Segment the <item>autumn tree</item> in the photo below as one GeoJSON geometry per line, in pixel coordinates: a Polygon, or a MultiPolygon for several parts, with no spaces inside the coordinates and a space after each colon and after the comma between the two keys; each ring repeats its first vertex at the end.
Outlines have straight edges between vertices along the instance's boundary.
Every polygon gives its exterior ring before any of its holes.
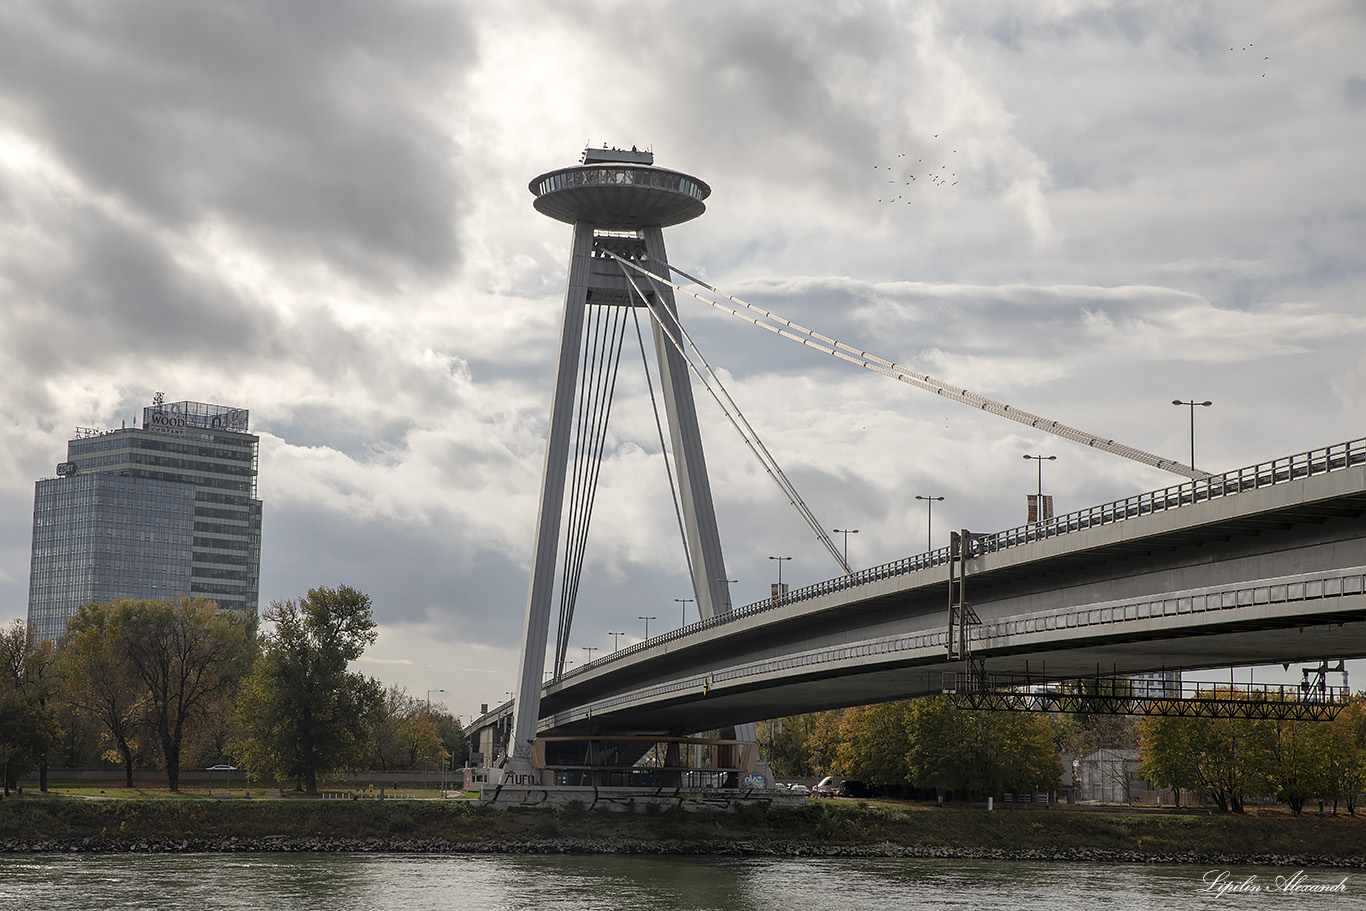
{"type": "Polygon", "coordinates": [[[823,766],[832,773],[843,777],[886,785],[900,784],[908,780],[907,761],[907,730],[906,721],[912,703],[904,700],[849,708],[833,714],[832,724],[822,729],[823,766]]]}
{"type": "Polygon", "coordinates": [[[384,701],[379,681],[348,670],[348,663],[359,658],[377,634],[369,597],[346,585],[335,589],[314,588],[302,599],[273,602],[264,617],[274,625],[238,701],[239,718],[246,734],[237,746],[239,756],[259,771],[294,780],[298,788],[314,795],[320,773],[362,766],[367,758],[369,725],[384,701]]]}
{"type": "Polygon", "coordinates": [[[62,682],[62,697],[68,704],[86,713],[100,724],[110,746],[107,753],[124,767],[126,788],[133,788],[133,768],[138,755],[137,734],[144,721],[142,713],[144,695],[131,664],[122,648],[119,631],[113,624],[113,605],[95,602],[81,606],[69,622],[59,648],[59,676],[62,682]]]}
{"type": "Polygon", "coordinates": [[[443,749],[449,758],[451,767],[458,767],[464,764],[468,757],[470,750],[468,741],[458,718],[445,709],[432,708],[431,715],[436,725],[443,749]]]}
{"type": "Polygon", "coordinates": [[[112,603],[109,624],[117,632],[118,646],[143,696],[142,715],[158,748],[171,792],[178,791],[183,748],[187,739],[206,719],[213,707],[222,705],[222,696],[231,693],[251,661],[255,643],[255,617],[240,611],[220,611],[213,602],[198,598],[183,598],[176,604],[167,601],[120,599],[112,603]]]}
{"type": "Polygon", "coordinates": [[[431,765],[439,765],[442,756],[448,752],[444,746],[442,732],[439,722],[440,709],[433,710],[428,703],[411,696],[404,687],[394,685],[385,690],[380,708],[373,714],[370,729],[370,766],[381,770],[398,769],[418,769],[431,765]]]}

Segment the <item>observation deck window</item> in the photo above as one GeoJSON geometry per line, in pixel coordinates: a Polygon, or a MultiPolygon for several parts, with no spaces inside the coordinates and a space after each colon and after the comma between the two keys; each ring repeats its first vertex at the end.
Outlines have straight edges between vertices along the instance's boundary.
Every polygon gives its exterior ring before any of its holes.
{"type": "Polygon", "coordinates": [[[551,174],[537,184],[536,196],[576,187],[611,185],[630,185],[663,189],[678,192],[700,201],[705,199],[707,195],[696,181],[676,173],[644,168],[602,168],[580,167],[551,174]]]}

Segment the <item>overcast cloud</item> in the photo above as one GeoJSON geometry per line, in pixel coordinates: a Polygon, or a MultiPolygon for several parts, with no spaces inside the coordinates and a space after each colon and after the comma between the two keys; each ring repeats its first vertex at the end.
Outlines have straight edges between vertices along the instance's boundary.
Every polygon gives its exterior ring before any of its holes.
{"type": "MultiPolygon", "coordinates": [[[[731,293],[851,344],[1009,403],[1168,457],[1188,455],[1188,415],[1172,398],[1213,399],[1197,416],[1197,464],[1220,471],[1360,436],[1366,426],[1366,61],[1366,13],[1358,2],[781,2],[235,2],[0,0],[0,500],[0,620],[26,613],[34,480],[51,475],[74,429],[134,422],[154,395],[247,407],[262,442],[263,604],[321,585],[352,584],[372,595],[383,632],[364,667],[420,696],[441,687],[464,715],[510,691],[516,666],[570,231],[532,210],[529,179],[575,161],[585,144],[653,147],[658,164],[698,175],[714,188],[704,217],[667,232],[671,260],[731,293]]],[[[1056,453],[1043,479],[1063,512],[1174,482],[1176,478],[981,414],[800,347],[683,297],[682,317],[825,526],[852,527],[850,561],[861,567],[921,551],[926,523],[915,494],[943,495],[934,526],[991,530],[1019,525],[1036,476],[1022,453],[1056,453]]],[[[627,635],[678,625],[677,599],[691,596],[638,355],[627,352],[570,656],[627,635]]],[[[805,585],[837,572],[704,395],[697,396],[735,602],[766,596],[774,555],[792,555],[783,579],[805,585]]]]}

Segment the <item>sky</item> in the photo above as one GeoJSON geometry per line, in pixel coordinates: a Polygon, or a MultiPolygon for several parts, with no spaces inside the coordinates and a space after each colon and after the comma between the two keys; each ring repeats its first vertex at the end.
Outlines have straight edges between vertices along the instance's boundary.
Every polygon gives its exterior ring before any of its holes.
{"type": "MultiPolygon", "coordinates": [[[[1172,399],[1212,400],[1196,414],[1196,466],[1220,471],[1363,436],[1366,393],[1366,8],[1354,0],[1207,2],[810,0],[473,2],[0,0],[0,585],[0,621],[26,614],[34,481],[52,476],[75,429],[135,422],[154,396],[246,407],[261,442],[262,604],[345,583],[371,595],[380,633],[358,668],[467,716],[514,689],[571,229],[534,211],[528,181],[576,162],[586,145],[652,148],[658,165],[698,176],[713,188],[704,216],[665,231],[671,262],[728,292],[850,344],[1008,403],[1160,455],[1189,460],[1191,414],[1172,399]]],[[[1178,477],[986,415],[813,352],[682,297],[681,316],[755,428],[826,528],[849,528],[849,562],[866,567],[925,549],[924,495],[935,496],[934,546],[953,528],[993,531],[1020,525],[1038,477],[1026,454],[1051,455],[1042,482],[1061,513],[1179,482],[1178,477]]],[[[692,595],[642,373],[628,354],[619,384],[570,651],[581,660],[643,637],[679,625],[692,595]]],[[[766,598],[778,564],[792,586],[834,577],[838,570],[701,392],[699,416],[735,604],[766,598]]]]}

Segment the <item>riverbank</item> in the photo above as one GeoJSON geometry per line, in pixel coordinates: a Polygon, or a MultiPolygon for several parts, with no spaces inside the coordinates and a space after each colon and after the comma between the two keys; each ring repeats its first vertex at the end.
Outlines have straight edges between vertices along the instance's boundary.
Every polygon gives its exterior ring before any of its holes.
{"type": "Polygon", "coordinates": [[[0,802],[0,852],[285,852],[667,854],[737,856],[917,856],[1094,862],[1137,862],[1366,868],[1366,819],[1268,814],[1227,815],[1177,812],[1080,812],[1057,808],[1013,811],[915,805],[865,805],[842,801],[816,801],[797,809],[746,808],[736,812],[648,808],[632,812],[586,810],[494,810],[459,801],[396,801],[95,799],[29,796],[0,802]]]}

